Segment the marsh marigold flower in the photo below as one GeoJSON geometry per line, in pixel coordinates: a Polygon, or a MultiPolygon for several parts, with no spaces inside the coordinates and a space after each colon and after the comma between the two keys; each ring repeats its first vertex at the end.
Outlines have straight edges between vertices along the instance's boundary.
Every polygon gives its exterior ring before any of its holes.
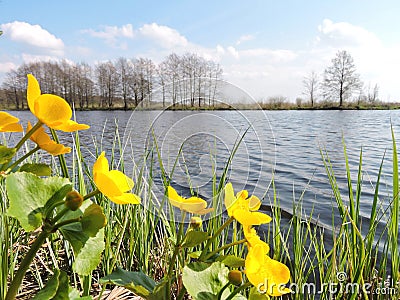
{"type": "Polygon", "coordinates": [[[19,119],[13,116],[8,113],[1,111],[0,112],[0,132],[22,132],[23,130],[22,126],[18,123],[19,121],[19,119]]]}
{"type": "Polygon", "coordinates": [[[247,190],[243,190],[237,193],[236,197],[231,183],[228,183],[225,187],[225,205],[229,216],[234,218],[240,223],[245,226],[254,225],[258,225],[268,223],[272,220],[271,217],[263,213],[256,211],[261,207],[261,202],[259,198],[253,195],[249,198],[247,190]]]}
{"type": "Polygon", "coordinates": [[[112,201],[117,204],[140,204],[141,200],[139,196],[128,192],[133,188],[134,184],[133,180],[127,176],[123,173],[117,170],[109,170],[109,164],[104,152],[102,152],[95,163],[93,167],[93,173],[94,181],[98,189],[106,196],[112,201]]]}
{"type": "Polygon", "coordinates": [[[249,247],[249,250],[245,260],[245,272],[248,279],[253,285],[270,296],[279,296],[291,292],[291,290],[285,287],[290,278],[290,272],[287,266],[269,257],[262,245],[258,244],[253,247],[249,247]]]}
{"type": "Polygon", "coordinates": [[[265,242],[261,240],[261,239],[254,228],[251,226],[243,226],[243,230],[245,238],[247,241],[247,245],[249,248],[254,247],[257,245],[261,245],[262,246],[265,253],[268,254],[268,253],[270,249],[269,245],[265,242]]]}
{"type": "MultiPolygon", "coordinates": [[[[42,126],[34,132],[31,136],[30,139],[35,143],[43,150],[47,151],[50,154],[56,156],[54,155],[59,155],[71,152],[71,148],[69,147],[65,147],[64,145],[57,143],[51,139],[49,135],[45,132],[45,128],[42,126]]],[[[28,124],[27,130],[29,131],[33,128],[32,127],[29,121],[28,124]]]]}
{"type": "Polygon", "coordinates": [[[71,106],[61,97],[51,94],[41,94],[39,83],[32,74],[27,74],[28,80],[27,97],[28,105],[32,113],[43,123],[49,127],[58,130],[69,132],[86,129],[90,127],[85,124],[79,124],[76,122],[71,120],[72,114],[71,106]]]}
{"type": "Polygon", "coordinates": [[[172,205],[179,208],[179,209],[190,213],[202,215],[210,212],[214,209],[212,208],[206,208],[207,206],[207,202],[201,198],[195,197],[186,198],[182,197],[177,193],[175,189],[168,185],[167,189],[168,197],[171,204],[172,205]]]}

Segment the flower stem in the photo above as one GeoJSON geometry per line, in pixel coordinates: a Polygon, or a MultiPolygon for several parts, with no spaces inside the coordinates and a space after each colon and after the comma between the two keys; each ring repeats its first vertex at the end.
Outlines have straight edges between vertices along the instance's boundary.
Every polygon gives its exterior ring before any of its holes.
{"type": "Polygon", "coordinates": [[[63,226],[73,223],[80,222],[82,218],[83,217],[77,217],[77,218],[66,220],[59,223],[54,226],[54,230],[56,230],[63,226]]]}
{"type": "Polygon", "coordinates": [[[235,295],[236,295],[240,292],[248,287],[252,286],[250,282],[246,282],[246,283],[235,289],[225,300],[229,300],[233,299],[235,295]]]}
{"type": "Polygon", "coordinates": [[[54,224],[59,220],[69,211],[70,211],[70,208],[66,207],[58,213],[52,220],[52,224],[54,224]]]}
{"type": "Polygon", "coordinates": [[[26,272],[28,269],[38,250],[39,250],[46,239],[51,233],[51,228],[47,228],[43,225],[43,230],[38,236],[26,255],[22,261],[9,287],[8,291],[6,295],[5,300],[14,300],[18,292],[18,288],[19,288],[21,284],[26,272]]]}
{"type": "Polygon", "coordinates": [[[40,150],[40,147],[38,146],[36,147],[24,155],[20,158],[7,168],[6,174],[7,173],[13,169],[16,166],[30,156],[39,150],[40,150]]]}
{"type": "Polygon", "coordinates": [[[226,289],[227,288],[229,287],[230,283],[229,281],[228,283],[227,283],[222,287],[217,296],[217,300],[221,300],[222,298],[223,293],[226,289]]]}
{"type": "Polygon", "coordinates": [[[235,218],[231,217],[227,219],[227,220],[215,233],[210,239],[208,239],[207,243],[202,251],[200,256],[199,259],[200,261],[204,260],[207,254],[207,251],[216,238],[216,237],[220,235],[220,234],[234,219],[235,218]]]}
{"type": "Polygon", "coordinates": [[[83,197],[83,201],[84,201],[96,195],[101,193],[100,190],[97,189],[93,191],[83,197]]]}
{"type": "Polygon", "coordinates": [[[183,237],[181,240],[182,233],[183,235],[184,224],[186,213],[185,211],[182,211],[182,217],[177,236],[177,240],[172,258],[168,269],[167,278],[167,286],[166,291],[168,295],[167,299],[170,299],[170,294],[171,282],[172,274],[174,267],[176,258],[178,255],[181,245],[180,245],[183,239],[183,237]]]}
{"type": "Polygon", "coordinates": [[[25,142],[26,141],[30,138],[33,133],[40,128],[43,124],[41,121],[38,121],[31,129],[31,130],[26,133],[21,139],[15,147],[17,152],[20,149],[25,142]]]}
{"type": "Polygon", "coordinates": [[[205,260],[209,259],[210,258],[214,255],[218,253],[223,250],[227,249],[233,246],[245,243],[247,240],[245,239],[241,239],[243,240],[240,240],[233,242],[229,244],[224,245],[209,253],[205,258],[205,260]]]}

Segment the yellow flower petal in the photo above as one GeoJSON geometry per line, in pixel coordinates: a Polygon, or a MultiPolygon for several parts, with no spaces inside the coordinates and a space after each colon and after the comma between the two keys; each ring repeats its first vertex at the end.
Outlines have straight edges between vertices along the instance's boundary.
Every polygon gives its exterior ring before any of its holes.
{"type": "Polygon", "coordinates": [[[71,120],[67,120],[67,121],[59,125],[53,125],[52,129],[59,130],[66,132],[73,132],[73,131],[89,129],[91,127],[88,125],[84,124],[80,124],[76,122],[71,120]]]}
{"type": "MultiPolygon", "coordinates": [[[[45,128],[42,126],[34,132],[31,136],[30,139],[34,142],[43,150],[47,151],[49,154],[54,155],[59,155],[71,152],[71,148],[70,147],[66,147],[61,144],[59,144],[52,140],[49,135],[45,132],[45,128]]],[[[33,128],[30,122],[28,122],[27,131],[29,131],[33,128]]]]}
{"type": "Polygon", "coordinates": [[[23,129],[21,125],[19,123],[18,125],[19,119],[13,116],[8,113],[1,111],[0,112],[0,132],[19,132],[23,131],[23,129]]]}
{"type": "Polygon", "coordinates": [[[43,123],[51,128],[68,132],[90,128],[85,124],[79,124],[71,120],[72,115],[72,111],[68,103],[62,98],[58,96],[50,94],[41,94],[40,88],[39,84],[33,75],[28,74],[28,84],[27,93],[28,105],[32,113],[43,123]]]}
{"type": "Polygon", "coordinates": [[[116,170],[112,170],[108,172],[110,173],[109,174],[117,184],[119,188],[122,192],[125,192],[130,190],[134,187],[134,183],[133,180],[120,171],[116,170]]]}
{"type": "Polygon", "coordinates": [[[227,183],[224,189],[225,194],[224,201],[224,203],[226,208],[229,216],[232,216],[232,208],[237,199],[235,198],[233,187],[231,183],[227,183]]]}
{"type": "Polygon", "coordinates": [[[197,214],[204,214],[208,213],[214,209],[212,208],[206,208],[208,203],[204,200],[200,198],[196,197],[191,197],[187,199],[182,197],[177,193],[175,189],[168,185],[167,189],[168,197],[171,204],[172,205],[179,208],[179,209],[190,213],[197,214]]]}
{"type": "Polygon", "coordinates": [[[28,107],[29,107],[33,115],[34,114],[35,116],[35,103],[36,99],[38,99],[41,94],[41,92],[39,84],[35,77],[31,74],[28,74],[27,77],[28,77],[27,96],[28,107]]]}
{"type": "Polygon", "coordinates": [[[141,202],[141,201],[140,197],[134,194],[130,193],[123,193],[123,194],[119,196],[115,196],[109,197],[111,201],[112,201],[117,204],[140,204],[141,202]]]}
{"type": "Polygon", "coordinates": [[[245,260],[246,275],[249,281],[256,287],[261,287],[269,296],[280,296],[287,293],[291,291],[283,286],[290,280],[290,272],[287,266],[278,261],[275,260],[266,255],[261,245],[257,245],[250,248],[245,260]]]}
{"type": "Polygon", "coordinates": [[[108,161],[105,157],[105,152],[103,151],[99,156],[93,166],[93,172],[95,177],[96,175],[96,173],[101,173],[108,172],[109,170],[109,166],[108,161]]]}
{"type": "Polygon", "coordinates": [[[249,198],[248,199],[248,205],[250,210],[253,211],[258,211],[261,206],[261,201],[257,196],[253,195],[249,198]]]}
{"type": "Polygon", "coordinates": [[[134,186],[134,181],[121,172],[117,170],[113,170],[109,171],[109,164],[104,152],[102,152],[96,161],[93,166],[93,178],[96,185],[99,190],[112,201],[117,204],[140,204],[141,200],[139,196],[131,193],[125,193],[128,191],[134,186]]]}
{"type": "Polygon", "coordinates": [[[261,207],[261,202],[258,197],[254,196],[248,197],[248,193],[245,189],[237,193],[235,198],[234,193],[231,183],[228,183],[225,187],[225,205],[228,211],[228,215],[235,218],[237,221],[243,225],[259,225],[263,224],[268,223],[272,220],[268,215],[254,211],[261,207]]]}
{"type": "Polygon", "coordinates": [[[122,195],[123,193],[119,187],[117,181],[116,183],[111,175],[110,177],[109,171],[105,173],[98,173],[95,178],[95,181],[96,185],[101,192],[105,195],[109,197],[122,195]]]}
{"type": "Polygon", "coordinates": [[[35,104],[35,114],[38,119],[44,123],[49,126],[53,125],[55,126],[60,125],[69,120],[72,116],[72,111],[68,103],[62,98],[58,96],[49,94],[43,94],[36,99],[35,104]]]}
{"type": "Polygon", "coordinates": [[[252,226],[243,226],[243,229],[244,235],[247,241],[248,247],[254,247],[258,244],[261,245],[265,254],[268,254],[270,249],[269,245],[265,242],[261,240],[256,231],[252,226]]]}
{"type": "Polygon", "coordinates": [[[41,145],[41,149],[45,150],[45,151],[54,156],[55,156],[72,152],[70,147],[66,147],[61,144],[58,144],[53,141],[50,143],[41,145]]]}

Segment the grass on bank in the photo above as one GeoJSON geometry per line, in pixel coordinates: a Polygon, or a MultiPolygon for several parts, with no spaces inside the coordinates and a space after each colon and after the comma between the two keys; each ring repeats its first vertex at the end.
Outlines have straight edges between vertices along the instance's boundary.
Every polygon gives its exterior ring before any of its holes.
{"type": "MultiPolygon", "coordinates": [[[[332,299],[332,294],[339,299],[399,299],[399,287],[395,285],[399,280],[399,236],[398,232],[399,216],[399,181],[397,153],[395,139],[393,134],[393,189],[390,198],[381,199],[379,193],[383,159],[377,177],[369,224],[362,222],[359,213],[363,188],[362,151],[356,176],[350,173],[345,144],[343,144],[347,181],[347,194],[343,195],[339,186],[327,151],[320,151],[332,189],[332,211],[331,230],[320,226],[312,211],[304,211],[302,207],[303,193],[298,200],[293,197],[293,207],[290,219],[282,214],[276,186],[280,183],[273,182],[263,201],[270,206],[273,220],[265,229],[266,240],[271,246],[274,258],[287,264],[291,272],[291,282],[297,284],[297,292],[284,299],[332,299]],[[353,286],[370,284],[370,290],[387,287],[386,294],[372,295],[353,286]],[[315,290],[307,283],[318,283],[315,290]],[[383,230],[376,230],[383,225],[383,230]]],[[[101,294],[107,287],[96,284],[99,278],[110,273],[118,266],[128,270],[141,270],[158,281],[167,271],[166,258],[172,255],[172,241],[176,236],[177,226],[170,214],[174,213],[172,207],[168,212],[161,211],[154,201],[153,189],[156,170],[161,170],[164,185],[168,184],[174,174],[166,174],[156,141],[147,150],[141,158],[148,169],[131,169],[136,178],[135,193],[141,194],[144,205],[114,206],[99,194],[95,200],[103,207],[108,220],[105,230],[106,247],[99,268],[91,277],[84,280],[75,276],[71,271],[73,257],[70,245],[59,236],[48,240],[27,274],[21,298],[28,297],[24,291],[42,287],[51,273],[51,267],[55,266],[68,271],[74,284],[86,293],[101,294]]],[[[30,241],[35,237],[35,233],[28,234],[22,231],[16,221],[5,214],[7,205],[4,186],[1,186],[0,245],[1,268],[0,273],[0,299],[4,298],[7,285],[30,241]]],[[[53,162],[56,173],[67,175],[81,191],[93,185],[91,167],[84,160],[83,153],[90,148],[82,149],[77,132],[74,136],[75,150],[71,161],[53,162]]],[[[227,171],[240,141],[232,147],[232,153],[220,175],[212,170],[213,193],[214,215],[205,225],[210,232],[221,226],[227,217],[219,212],[224,211],[221,191],[226,181],[227,171]]],[[[132,159],[124,154],[119,132],[116,126],[110,163],[114,169],[125,171],[132,159]]],[[[224,232],[221,239],[216,240],[212,246],[212,250],[244,237],[233,222],[224,232]]],[[[93,157],[101,152],[103,145],[95,140],[90,150],[93,157]]],[[[176,281],[172,287],[175,292],[180,287],[179,266],[175,265],[176,281]]],[[[180,156],[179,151],[175,163],[180,156]]],[[[244,249],[239,247],[238,252],[244,249]]]]}

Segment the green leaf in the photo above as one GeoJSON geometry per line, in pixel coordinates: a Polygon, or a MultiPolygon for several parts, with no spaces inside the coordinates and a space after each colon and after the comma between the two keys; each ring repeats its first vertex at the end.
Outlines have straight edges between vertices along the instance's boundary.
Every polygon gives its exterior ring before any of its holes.
{"type": "Polygon", "coordinates": [[[215,260],[218,261],[219,261],[225,264],[226,266],[234,268],[244,267],[245,263],[245,259],[232,255],[223,255],[225,256],[220,256],[215,260]]]}
{"type": "Polygon", "coordinates": [[[90,275],[92,271],[96,269],[99,264],[101,260],[101,254],[105,248],[104,235],[104,230],[100,229],[95,237],[90,237],[87,239],[78,253],[74,253],[75,255],[75,260],[73,264],[73,270],[81,276],[90,275]]]}
{"type": "MultiPolygon", "coordinates": [[[[196,300],[211,299],[215,299],[219,292],[228,282],[228,276],[229,270],[223,263],[219,262],[215,262],[208,267],[198,272],[199,265],[190,265],[184,267],[182,277],[184,286],[185,286],[189,294],[196,300]],[[194,267],[194,269],[190,268],[190,266],[194,267]]],[[[222,295],[222,299],[226,299],[230,294],[229,290],[225,290],[222,295]]]]}
{"type": "Polygon", "coordinates": [[[19,171],[24,172],[32,173],[38,176],[50,176],[52,171],[50,166],[45,164],[39,163],[27,163],[20,167],[19,171]]]}
{"type": "Polygon", "coordinates": [[[187,248],[196,246],[209,239],[209,237],[208,233],[200,231],[189,231],[186,235],[183,242],[181,246],[183,247],[187,247],[187,248]]]}
{"type": "Polygon", "coordinates": [[[197,259],[199,258],[202,252],[203,251],[193,251],[195,252],[191,252],[188,254],[190,258],[197,259]]]}
{"type": "Polygon", "coordinates": [[[102,208],[98,205],[94,203],[89,206],[89,207],[85,209],[83,216],[81,220],[82,228],[83,231],[87,233],[89,237],[95,237],[98,232],[98,231],[106,225],[106,217],[103,212],[102,208]]]}
{"type": "Polygon", "coordinates": [[[80,293],[77,289],[70,287],[69,290],[68,298],[66,299],[75,300],[93,300],[92,296],[88,296],[80,297],[80,293]]]}
{"type": "Polygon", "coordinates": [[[258,292],[256,287],[253,287],[250,289],[249,298],[247,299],[252,300],[269,300],[270,298],[266,293],[262,294],[258,292]]]}
{"type": "Polygon", "coordinates": [[[53,195],[46,203],[44,207],[44,215],[47,217],[52,217],[54,210],[54,205],[58,202],[62,201],[65,198],[66,194],[72,190],[72,184],[66,184],[53,195]]]}
{"type": "Polygon", "coordinates": [[[37,293],[33,299],[40,300],[60,300],[69,299],[69,292],[68,275],[63,271],[58,270],[60,269],[55,269],[54,274],[48,281],[45,287],[37,293]]]}
{"type": "Polygon", "coordinates": [[[8,215],[17,219],[25,231],[31,231],[42,225],[42,215],[43,209],[46,204],[53,196],[57,192],[65,185],[70,183],[67,178],[55,177],[41,178],[31,173],[22,172],[19,172],[8,175],[6,179],[6,189],[10,204],[7,213],[8,215]]]}
{"type": "Polygon", "coordinates": [[[99,229],[105,226],[105,218],[100,207],[96,204],[93,204],[90,200],[86,200],[80,208],[75,211],[69,211],[59,222],[82,217],[81,221],[66,225],[60,228],[60,231],[64,237],[72,246],[74,252],[75,258],[72,269],[80,275],[88,275],[95,269],[96,269],[101,259],[101,252],[105,249],[104,236],[104,229],[99,229]],[[82,220],[85,222],[83,226],[82,220]]]}
{"type": "Polygon", "coordinates": [[[154,290],[156,286],[156,282],[141,271],[137,272],[132,272],[123,270],[123,269],[118,267],[117,270],[106,276],[100,279],[100,284],[107,284],[107,283],[116,285],[124,287],[144,298],[149,299],[149,297],[154,290]]]}
{"type": "Polygon", "coordinates": [[[9,162],[15,154],[16,152],[16,148],[9,148],[5,146],[1,145],[0,146],[0,164],[3,164],[9,162]]]}
{"type": "Polygon", "coordinates": [[[155,300],[164,299],[166,294],[167,294],[167,288],[170,286],[167,284],[167,280],[163,280],[157,284],[153,290],[153,292],[145,299],[150,300],[155,300]]]}

